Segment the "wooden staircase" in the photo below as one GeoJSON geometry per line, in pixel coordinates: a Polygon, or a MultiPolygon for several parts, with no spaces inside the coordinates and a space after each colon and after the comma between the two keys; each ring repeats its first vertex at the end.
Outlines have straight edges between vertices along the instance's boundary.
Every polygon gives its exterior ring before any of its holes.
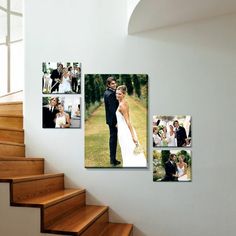
{"type": "Polygon", "coordinates": [[[86,205],[86,191],[83,189],[71,189],[65,188],[64,181],[64,173],[50,174],[44,174],[44,158],[39,158],[25,157],[24,133],[23,128],[23,123],[22,102],[1,102],[0,98],[0,182],[6,182],[10,184],[10,202],[11,206],[33,207],[40,208],[41,220],[41,232],[54,234],[65,235],[98,236],[129,236],[133,235],[133,227],[131,224],[109,223],[109,208],[105,206],[86,205]]]}

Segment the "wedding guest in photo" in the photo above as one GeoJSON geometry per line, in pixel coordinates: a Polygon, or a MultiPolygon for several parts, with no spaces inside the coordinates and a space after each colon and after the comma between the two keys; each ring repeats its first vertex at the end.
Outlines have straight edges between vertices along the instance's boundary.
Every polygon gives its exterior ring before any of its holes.
{"type": "Polygon", "coordinates": [[[75,114],[78,118],[80,115],[80,105],[79,103],[76,111],[75,110],[75,114]]]}
{"type": "Polygon", "coordinates": [[[67,68],[63,68],[62,76],[60,85],[59,86],[59,93],[70,93],[72,92],[71,85],[71,77],[69,72],[67,68]]]}
{"type": "Polygon", "coordinates": [[[43,93],[51,93],[52,80],[51,77],[50,72],[49,70],[45,72],[43,76],[43,93]]]}
{"type": "Polygon", "coordinates": [[[188,181],[187,174],[187,163],[184,162],[184,157],[185,159],[184,155],[180,155],[178,158],[178,163],[175,165],[177,165],[177,169],[178,181],[188,181]]]}
{"type": "Polygon", "coordinates": [[[160,138],[158,131],[159,133],[158,127],[153,127],[153,147],[161,146],[161,136],[160,138]]]}
{"type": "Polygon", "coordinates": [[[43,107],[43,128],[55,128],[55,122],[54,122],[56,115],[58,112],[57,106],[58,102],[58,98],[57,97],[54,97],[50,98],[49,104],[43,107]]]}
{"type": "Polygon", "coordinates": [[[164,125],[161,136],[161,146],[168,146],[168,142],[167,137],[168,136],[167,133],[167,129],[164,125]]]}
{"type": "Polygon", "coordinates": [[[59,91],[59,87],[62,74],[63,65],[62,64],[58,64],[58,65],[57,69],[53,70],[51,76],[52,82],[51,93],[55,92],[58,93],[59,91]]]}
{"type": "Polygon", "coordinates": [[[177,142],[176,141],[174,127],[171,125],[169,125],[169,131],[167,139],[168,139],[168,146],[172,147],[176,147],[177,146],[177,142]]]}
{"type": "Polygon", "coordinates": [[[176,155],[174,154],[170,154],[168,161],[165,164],[165,177],[160,181],[178,181],[177,169],[176,160],[176,155]]]}
{"type": "Polygon", "coordinates": [[[75,93],[77,93],[78,86],[78,82],[79,74],[78,67],[74,65],[73,69],[71,70],[72,82],[71,87],[72,85],[72,91],[75,93]]]}
{"type": "Polygon", "coordinates": [[[64,111],[64,105],[60,103],[59,103],[57,107],[58,107],[58,111],[60,111],[56,114],[55,123],[55,127],[58,128],[69,128],[70,126],[70,118],[69,114],[64,111]]]}
{"type": "Polygon", "coordinates": [[[188,142],[187,143],[187,138],[186,131],[184,127],[180,126],[178,120],[175,120],[173,123],[173,125],[175,128],[176,137],[177,141],[177,145],[178,147],[182,147],[186,146],[188,142]]]}

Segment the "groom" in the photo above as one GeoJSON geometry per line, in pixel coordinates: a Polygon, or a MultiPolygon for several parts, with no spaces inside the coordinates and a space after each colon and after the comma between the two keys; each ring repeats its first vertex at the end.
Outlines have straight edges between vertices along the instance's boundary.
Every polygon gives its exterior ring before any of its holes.
{"type": "Polygon", "coordinates": [[[113,166],[119,165],[121,161],[116,160],[117,137],[117,126],[116,128],[117,123],[116,114],[115,114],[119,104],[117,99],[116,98],[116,82],[115,78],[111,77],[107,77],[107,88],[104,94],[104,98],[106,117],[106,123],[108,124],[110,133],[109,143],[110,155],[110,164],[113,166]]]}

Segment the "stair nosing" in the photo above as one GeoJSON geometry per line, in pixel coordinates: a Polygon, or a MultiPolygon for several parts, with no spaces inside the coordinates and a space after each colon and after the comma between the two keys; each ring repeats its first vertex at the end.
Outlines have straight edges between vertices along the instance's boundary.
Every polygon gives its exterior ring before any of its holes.
{"type": "Polygon", "coordinates": [[[0,130],[13,131],[20,132],[24,132],[24,129],[18,128],[2,127],[0,125],[0,130]]]}
{"type": "MultiPolygon", "coordinates": [[[[0,113],[0,117],[4,117],[17,118],[23,118],[23,115],[19,115],[11,114],[7,113],[3,114],[0,113]]],[[[10,110],[10,112],[11,112],[11,111],[10,110]]]]}
{"type": "MultiPolygon", "coordinates": [[[[1,102],[0,100],[0,106],[3,105],[12,105],[10,104],[14,105],[21,104],[23,105],[23,101],[17,101],[5,102],[1,102]]],[[[2,98],[1,96],[0,99],[2,98]]]]}
{"type": "Polygon", "coordinates": [[[13,142],[1,141],[0,140],[0,144],[14,146],[18,146],[25,147],[25,144],[13,142]]]}
{"type": "Polygon", "coordinates": [[[37,157],[33,158],[35,157],[18,157],[4,156],[0,156],[0,161],[42,161],[46,160],[43,158],[37,157]]]}

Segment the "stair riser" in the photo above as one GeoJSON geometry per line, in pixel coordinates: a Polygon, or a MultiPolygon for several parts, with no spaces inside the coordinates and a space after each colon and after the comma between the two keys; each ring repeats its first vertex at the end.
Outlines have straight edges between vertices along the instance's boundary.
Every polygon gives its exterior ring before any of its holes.
{"type": "Polygon", "coordinates": [[[52,206],[43,209],[42,216],[42,228],[46,228],[47,227],[51,224],[57,219],[63,215],[67,213],[76,208],[78,208],[84,206],[85,206],[85,193],[81,193],[71,198],[65,200],[52,206]]]}
{"type": "Polygon", "coordinates": [[[43,160],[37,161],[26,161],[28,160],[22,161],[12,161],[8,160],[10,161],[0,161],[0,178],[3,177],[17,176],[26,175],[32,175],[43,174],[44,172],[44,162],[43,160]]]}
{"type": "Polygon", "coordinates": [[[0,102],[0,114],[9,115],[22,115],[22,104],[1,104],[0,102]]]}
{"type": "Polygon", "coordinates": [[[34,197],[41,196],[45,194],[59,190],[64,189],[64,177],[62,176],[59,176],[51,178],[41,179],[14,183],[11,186],[11,193],[12,191],[11,198],[12,196],[11,202],[15,202],[24,200],[25,199],[34,197]]]}
{"type": "Polygon", "coordinates": [[[23,146],[14,145],[4,144],[0,143],[0,152],[1,156],[13,156],[24,157],[25,155],[25,147],[23,146]]]}
{"type": "Polygon", "coordinates": [[[102,215],[86,230],[81,234],[77,234],[83,236],[99,235],[101,233],[108,223],[109,220],[108,211],[107,211],[102,215]]]}
{"type": "Polygon", "coordinates": [[[1,127],[5,127],[12,128],[22,129],[23,127],[23,117],[16,117],[4,116],[0,116],[0,121],[1,127]]]}
{"type": "Polygon", "coordinates": [[[23,145],[24,141],[24,132],[22,131],[6,130],[1,130],[0,128],[0,141],[13,142],[18,143],[22,143],[23,145]]]}

